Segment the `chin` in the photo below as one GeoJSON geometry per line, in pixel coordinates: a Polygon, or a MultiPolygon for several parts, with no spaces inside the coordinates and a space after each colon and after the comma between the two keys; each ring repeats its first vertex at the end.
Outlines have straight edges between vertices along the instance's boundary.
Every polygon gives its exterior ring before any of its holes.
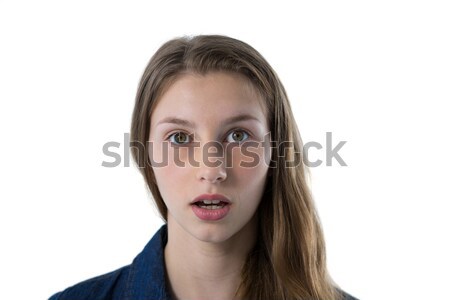
{"type": "Polygon", "coordinates": [[[193,230],[192,235],[199,240],[204,242],[213,243],[220,243],[224,242],[228,240],[233,236],[234,232],[231,232],[231,228],[227,227],[223,224],[202,224],[200,225],[195,225],[195,228],[193,230]]]}

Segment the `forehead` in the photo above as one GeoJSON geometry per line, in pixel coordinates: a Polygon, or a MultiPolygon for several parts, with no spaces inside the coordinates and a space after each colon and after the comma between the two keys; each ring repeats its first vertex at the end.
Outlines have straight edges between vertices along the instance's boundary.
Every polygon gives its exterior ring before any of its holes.
{"type": "Polygon", "coordinates": [[[224,117],[229,117],[236,114],[251,113],[263,121],[267,119],[267,111],[264,98],[252,82],[242,74],[230,72],[211,72],[204,75],[189,73],[183,74],[178,77],[166,88],[164,92],[157,100],[153,107],[151,122],[151,126],[160,119],[174,114],[179,116],[196,118],[208,116],[217,118],[224,117]]]}

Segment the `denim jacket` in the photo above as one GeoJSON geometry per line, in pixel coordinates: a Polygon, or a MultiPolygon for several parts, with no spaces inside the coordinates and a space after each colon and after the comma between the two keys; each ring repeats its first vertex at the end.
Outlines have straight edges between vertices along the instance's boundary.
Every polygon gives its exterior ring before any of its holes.
{"type": "Polygon", "coordinates": [[[166,284],[165,279],[164,248],[167,242],[167,226],[165,223],[157,232],[148,243],[140,254],[135,258],[131,264],[109,273],[86,280],[53,295],[49,300],[171,300],[166,284]]]}
{"type": "MultiPolygon", "coordinates": [[[[109,273],[89,279],[79,283],[51,296],[48,300],[172,300],[165,280],[166,276],[164,257],[164,248],[167,242],[167,226],[165,223],[156,233],[148,243],[140,254],[135,258],[131,264],[109,273]]],[[[346,294],[345,300],[357,300],[346,294]]]]}

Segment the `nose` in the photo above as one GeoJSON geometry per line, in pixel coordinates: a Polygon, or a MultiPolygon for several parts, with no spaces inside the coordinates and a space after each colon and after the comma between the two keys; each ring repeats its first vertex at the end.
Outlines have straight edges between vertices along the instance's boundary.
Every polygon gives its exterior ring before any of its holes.
{"type": "Polygon", "coordinates": [[[197,179],[203,182],[217,183],[225,181],[227,178],[227,171],[223,157],[219,154],[218,156],[209,157],[205,156],[208,150],[204,148],[204,151],[200,151],[202,154],[200,158],[200,161],[197,172],[197,179]]]}
{"type": "Polygon", "coordinates": [[[227,177],[227,173],[225,168],[221,166],[217,167],[211,167],[203,165],[199,167],[199,168],[197,176],[198,179],[203,182],[204,181],[212,183],[216,183],[223,182],[227,177]]]}

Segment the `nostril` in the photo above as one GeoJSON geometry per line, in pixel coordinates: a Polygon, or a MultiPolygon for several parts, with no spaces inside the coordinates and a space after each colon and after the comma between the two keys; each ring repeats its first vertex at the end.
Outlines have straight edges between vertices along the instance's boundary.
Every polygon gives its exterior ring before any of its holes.
{"type": "Polygon", "coordinates": [[[206,177],[202,177],[202,180],[210,181],[213,182],[217,182],[224,181],[226,177],[219,177],[213,178],[211,179],[206,177]]]}
{"type": "Polygon", "coordinates": [[[213,182],[220,182],[226,180],[227,176],[227,171],[222,167],[216,167],[212,168],[204,166],[197,169],[197,177],[199,180],[213,182]]]}

